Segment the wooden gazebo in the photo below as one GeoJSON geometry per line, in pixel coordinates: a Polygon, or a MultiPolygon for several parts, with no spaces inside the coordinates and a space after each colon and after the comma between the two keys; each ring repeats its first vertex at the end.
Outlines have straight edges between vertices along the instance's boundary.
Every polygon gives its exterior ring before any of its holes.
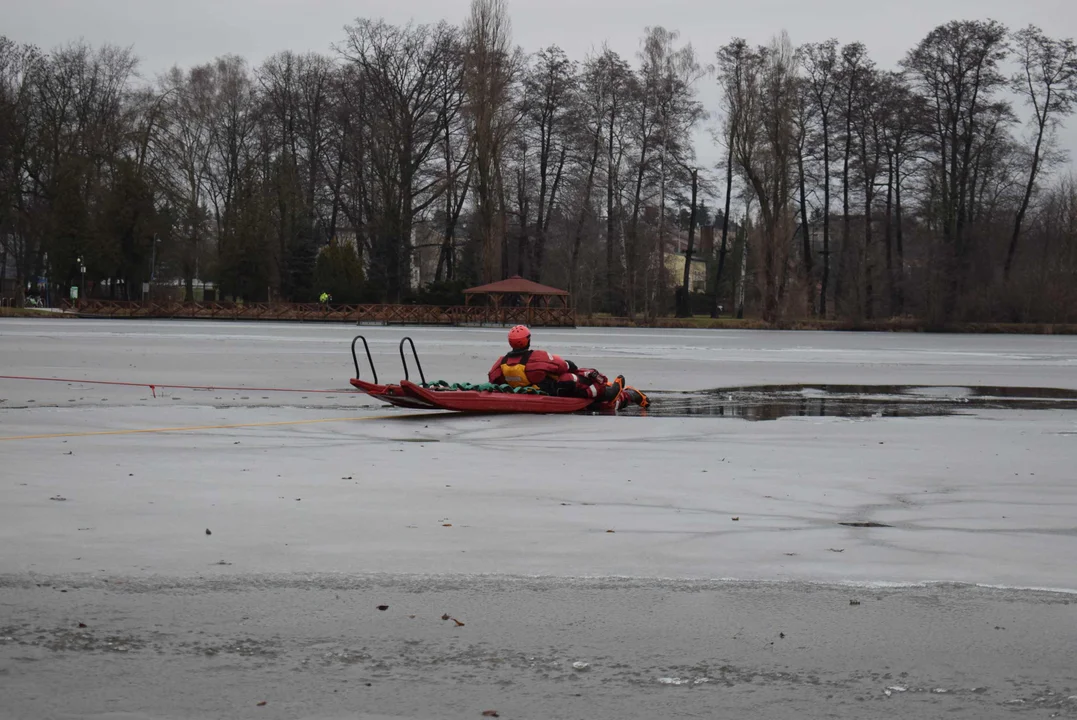
{"type": "Polygon", "coordinates": [[[569,292],[524,279],[517,275],[504,280],[464,290],[465,304],[470,306],[476,296],[487,298],[492,306],[496,308],[510,307],[539,308],[546,309],[571,307],[571,296],[569,292]]]}
{"type": "Polygon", "coordinates": [[[514,277],[465,290],[465,314],[482,322],[495,322],[503,325],[520,323],[532,326],[547,326],[574,327],[576,319],[569,292],[524,279],[519,276],[514,277]],[[473,303],[476,298],[480,300],[473,303]]]}

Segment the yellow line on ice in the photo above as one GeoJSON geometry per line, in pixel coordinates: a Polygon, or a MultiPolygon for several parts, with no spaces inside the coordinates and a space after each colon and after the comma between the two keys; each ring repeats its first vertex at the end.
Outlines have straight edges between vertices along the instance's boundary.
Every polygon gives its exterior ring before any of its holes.
{"type": "Polygon", "coordinates": [[[43,439],[152,433],[248,428],[327,423],[385,419],[398,419],[416,417],[419,415],[379,415],[377,416],[361,416],[252,423],[152,428],[100,431],[42,434],[15,436],[0,436],[0,441],[43,439]]]}

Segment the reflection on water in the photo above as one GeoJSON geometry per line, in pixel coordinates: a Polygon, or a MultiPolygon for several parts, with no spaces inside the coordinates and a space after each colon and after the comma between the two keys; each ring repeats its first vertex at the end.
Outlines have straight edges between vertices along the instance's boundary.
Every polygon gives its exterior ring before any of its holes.
{"type": "Polygon", "coordinates": [[[987,409],[1077,409],[1077,391],[1051,388],[1026,388],[989,386],[843,385],[801,385],[743,386],[693,392],[649,392],[651,404],[647,409],[629,408],[619,413],[663,417],[707,416],[739,418],[751,421],[774,420],[784,417],[914,417],[943,416],[987,409]]]}

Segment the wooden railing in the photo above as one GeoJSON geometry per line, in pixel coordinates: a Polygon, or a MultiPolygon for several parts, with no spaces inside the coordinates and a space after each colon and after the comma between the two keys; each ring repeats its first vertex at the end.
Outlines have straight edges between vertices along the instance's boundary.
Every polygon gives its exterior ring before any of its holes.
{"type": "Polygon", "coordinates": [[[538,327],[576,327],[576,314],[572,308],[452,306],[372,304],[266,303],[194,302],[189,303],[168,301],[156,302],[120,301],[84,299],[72,302],[64,300],[63,307],[86,317],[123,318],[167,318],[338,322],[361,324],[440,325],[494,325],[525,324],[538,327]]]}

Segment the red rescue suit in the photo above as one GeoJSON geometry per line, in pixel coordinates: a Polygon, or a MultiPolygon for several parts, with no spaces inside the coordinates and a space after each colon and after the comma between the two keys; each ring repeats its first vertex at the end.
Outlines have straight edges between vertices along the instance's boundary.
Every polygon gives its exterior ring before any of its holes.
{"type": "Polygon", "coordinates": [[[561,396],[599,398],[608,384],[607,378],[594,370],[576,368],[574,364],[546,351],[529,349],[510,352],[496,361],[487,375],[492,384],[507,384],[514,388],[523,387],[535,387],[550,395],[561,396]]]}

